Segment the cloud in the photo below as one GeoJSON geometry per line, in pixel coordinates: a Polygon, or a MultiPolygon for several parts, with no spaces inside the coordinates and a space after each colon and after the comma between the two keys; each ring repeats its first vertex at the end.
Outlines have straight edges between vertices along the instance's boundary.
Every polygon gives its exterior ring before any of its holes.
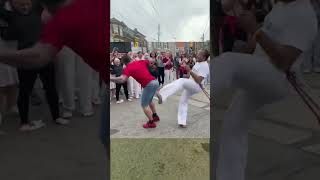
{"type": "Polygon", "coordinates": [[[148,41],[157,41],[158,24],[160,24],[160,33],[161,31],[160,40],[163,41],[200,41],[206,27],[205,41],[209,39],[209,0],[111,0],[111,17],[114,17],[122,21],[131,28],[137,28],[142,33],[147,36],[148,41]]]}

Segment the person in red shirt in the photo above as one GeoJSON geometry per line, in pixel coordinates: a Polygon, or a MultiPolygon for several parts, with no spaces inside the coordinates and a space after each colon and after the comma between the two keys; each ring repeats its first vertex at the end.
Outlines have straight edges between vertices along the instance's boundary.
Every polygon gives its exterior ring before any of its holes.
{"type": "Polygon", "coordinates": [[[143,110],[149,121],[142,126],[145,128],[153,128],[157,127],[155,122],[160,121],[160,119],[156,112],[155,104],[152,101],[154,95],[158,96],[159,95],[157,91],[160,85],[156,79],[151,73],[152,70],[155,69],[156,63],[155,59],[146,60],[142,60],[136,61],[129,63],[130,60],[129,57],[124,57],[122,58],[124,65],[125,63],[126,67],[123,71],[123,74],[119,77],[110,77],[110,81],[112,81],[116,83],[123,83],[127,81],[130,76],[135,79],[138,83],[140,83],[143,88],[143,92],[141,98],[141,105],[143,110]]]}
{"type": "MultiPolygon", "coordinates": [[[[35,68],[42,67],[50,63],[61,49],[63,46],[67,46],[83,58],[90,66],[101,74],[102,79],[106,82],[108,81],[108,70],[109,63],[107,54],[108,52],[108,47],[107,42],[109,42],[109,28],[107,28],[107,0],[39,0],[52,16],[48,21],[43,30],[43,34],[37,44],[31,48],[20,50],[14,50],[0,49],[0,63],[3,63],[17,67],[24,68],[35,68]]],[[[107,120],[109,116],[109,103],[105,103],[102,112],[101,138],[108,151],[108,145],[110,140],[109,135],[109,124],[107,120]]]]}
{"type": "Polygon", "coordinates": [[[174,80],[173,67],[173,60],[171,52],[167,52],[164,57],[163,60],[162,60],[165,66],[165,83],[169,83],[173,81],[174,80]]]}

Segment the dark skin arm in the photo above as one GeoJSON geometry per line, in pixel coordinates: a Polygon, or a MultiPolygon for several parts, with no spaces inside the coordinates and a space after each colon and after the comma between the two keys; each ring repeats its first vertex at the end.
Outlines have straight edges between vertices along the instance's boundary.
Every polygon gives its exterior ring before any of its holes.
{"type": "Polygon", "coordinates": [[[302,51],[294,47],[277,43],[270,38],[266,33],[261,30],[257,31],[259,27],[257,24],[256,19],[253,13],[249,11],[248,11],[239,16],[239,20],[242,28],[249,34],[253,35],[254,39],[264,50],[270,58],[270,61],[279,69],[285,71],[289,69],[290,67],[296,60],[301,53],[302,51]]]}
{"type": "Polygon", "coordinates": [[[188,73],[189,74],[190,74],[197,84],[201,84],[202,80],[203,82],[204,77],[198,75],[192,71],[191,70],[191,69],[187,64],[186,69],[188,73]]]}
{"type": "Polygon", "coordinates": [[[271,62],[279,69],[284,71],[288,70],[291,66],[296,60],[302,52],[302,51],[294,47],[279,44],[274,42],[267,34],[260,30],[256,35],[256,40],[261,46],[263,48],[270,58],[271,62]]]}

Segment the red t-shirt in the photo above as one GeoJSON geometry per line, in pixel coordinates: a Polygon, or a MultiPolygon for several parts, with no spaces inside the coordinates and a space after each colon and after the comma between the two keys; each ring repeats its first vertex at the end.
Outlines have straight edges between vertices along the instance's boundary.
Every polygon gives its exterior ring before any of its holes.
{"type": "Polygon", "coordinates": [[[70,5],[60,8],[54,16],[49,20],[44,29],[40,42],[53,45],[55,47],[59,50],[61,50],[63,46],[67,46],[83,58],[85,62],[91,66],[96,71],[100,72],[101,76],[105,81],[109,81],[109,56],[107,55],[109,38],[109,28],[107,28],[107,5],[106,0],[75,0],[70,5]]]}
{"type": "MultiPolygon", "coordinates": [[[[172,69],[173,65],[172,59],[170,64],[169,62],[169,64],[165,65],[165,69],[168,70],[172,69]]],[[[166,57],[164,57],[162,61],[164,62],[162,63],[167,63],[170,59],[166,57]]]]}
{"type": "Polygon", "coordinates": [[[187,71],[185,66],[180,66],[180,68],[179,69],[181,74],[187,74],[187,71]]]}
{"type": "Polygon", "coordinates": [[[140,61],[135,61],[128,64],[126,68],[124,69],[123,74],[124,75],[125,75],[128,77],[133,77],[136,81],[140,83],[142,87],[146,87],[151,81],[155,80],[154,76],[151,75],[148,68],[149,61],[147,60],[138,60],[140,61]]]}

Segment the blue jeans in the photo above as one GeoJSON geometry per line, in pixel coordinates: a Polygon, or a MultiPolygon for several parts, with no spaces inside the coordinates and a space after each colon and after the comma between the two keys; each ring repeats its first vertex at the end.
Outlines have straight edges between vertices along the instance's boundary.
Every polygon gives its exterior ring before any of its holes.
{"type": "Polygon", "coordinates": [[[141,98],[141,105],[143,108],[149,106],[149,105],[152,101],[153,97],[154,96],[156,92],[159,87],[159,82],[156,80],[154,80],[150,82],[149,83],[145,88],[144,86],[141,98]]]}

